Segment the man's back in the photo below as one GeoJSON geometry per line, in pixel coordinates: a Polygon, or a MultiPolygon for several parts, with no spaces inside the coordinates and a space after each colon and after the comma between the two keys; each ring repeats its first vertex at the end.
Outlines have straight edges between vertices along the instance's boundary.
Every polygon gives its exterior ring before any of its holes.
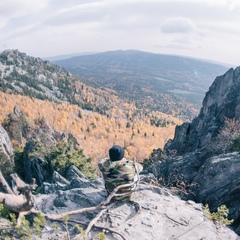
{"type": "MultiPolygon", "coordinates": [[[[105,186],[109,194],[113,191],[113,189],[120,185],[132,183],[134,182],[134,177],[142,170],[142,166],[139,164],[121,157],[123,156],[123,153],[121,156],[114,159],[115,154],[112,154],[113,150],[117,147],[118,152],[119,151],[124,151],[118,146],[114,146],[110,151],[110,158],[101,159],[98,165],[100,170],[102,173],[105,182],[105,186]],[[118,158],[122,158],[119,161],[118,158]]],[[[129,195],[128,197],[129,198],[132,192],[132,187],[126,187],[128,188],[121,189],[116,193],[125,193],[129,195]]],[[[113,199],[118,200],[124,200],[128,198],[126,198],[120,197],[116,197],[113,199]]]]}
{"type": "Polygon", "coordinates": [[[133,163],[128,160],[124,158],[121,160],[112,162],[110,159],[104,159],[100,161],[98,166],[102,173],[105,181],[105,184],[108,190],[112,190],[119,185],[131,183],[136,173],[136,170],[133,163]]]}

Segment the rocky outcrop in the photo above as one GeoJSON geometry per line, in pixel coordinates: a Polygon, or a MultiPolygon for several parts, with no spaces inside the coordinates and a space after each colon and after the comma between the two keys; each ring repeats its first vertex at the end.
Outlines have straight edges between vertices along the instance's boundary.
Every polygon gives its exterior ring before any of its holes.
{"type": "Polygon", "coordinates": [[[168,187],[173,187],[177,186],[179,191],[184,199],[190,199],[203,204],[204,205],[208,204],[212,212],[213,211],[217,211],[217,208],[222,205],[226,205],[229,210],[229,218],[234,220],[233,226],[236,232],[240,235],[240,213],[239,209],[240,203],[239,197],[240,189],[240,182],[239,178],[240,174],[240,153],[237,152],[219,155],[213,157],[209,157],[203,162],[200,161],[203,157],[200,152],[194,152],[190,153],[187,153],[182,156],[169,157],[163,161],[156,164],[149,169],[158,179],[162,179],[162,184],[168,187]]]}
{"type": "Polygon", "coordinates": [[[0,129],[0,152],[1,148],[4,154],[8,157],[13,154],[13,151],[10,139],[14,142],[14,146],[23,148],[23,151],[16,154],[15,158],[15,162],[16,168],[20,170],[20,174],[23,179],[28,183],[32,182],[32,178],[35,178],[38,185],[40,186],[47,181],[51,181],[53,172],[49,155],[53,149],[56,149],[57,144],[60,142],[68,143],[72,145],[75,150],[79,149],[80,145],[75,137],[70,133],[67,134],[58,132],[51,127],[48,122],[44,117],[38,118],[33,122],[30,122],[24,112],[20,110],[15,106],[12,113],[8,114],[8,117],[5,119],[4,124],[5,130],[2,126],[0,129]]]}
{"type": "Polygon", "coordinates": [[[223,154],[218,156],[212,157],[206,160],[197,173],[193,180],[194,184],[191,190],[196,194],[196,199],[200,202],[209,204],[210,208],[216,211],[217,207],[224,205],[228,206],[229,210],[229,217],[235,220],[234,224],[236,231],[240,236],[240,229],[239,225],[240,215],[240,209],[239,211],[240,201],[239,197],[240,195],[240,153],[236,152],[235,153],[223,154]]]}
{"type": "Polygon", "coordinates": [[[15,106],[12,113],[8,114],[8,115],[4,122],[4,127],[8,133],[11,140],[15,142],[15,146],[23,145],[24,139],[25,137],[25,140],[28,136],[30,125],[28,120],[26,116],[23,112],[19,110],[17,106],[15,106]]]}
{"type": "Polygon", "coordinates": [[[236,152],[219,155],[218,151],[214,151],[212,148],[215,138],[224,123],[225,118],[233,118],[240,119],[240,67],[235,69],[231,69],[222,76],[217,77],[204,98],[202,107],[199,115],[190,123],[185,123],[180,126],[176,127],[174,139],[169,141],[164,148],[168,155],[164,160],[161,160],[148,168],[148,172],[152,172],[157,179],[161,179],[161,183],[166,186],[173,187],[177,186],[185,192],[184,197],[204,204],[208,204],[212,212],[216,211],[219,206],[224,205],[228,206],[230,218],[234,220],[233,226],[236,232],[240,235],[240,213],[239,209],[240,205],[239,196],[240,154],[236,152]]]}
{"type": "Polygon", "coordinates": [[[240,118],[240,94],[239,96],[240,88],[240,66],[235,69],[232,68],[223,75],[216,78],[209,90],[206,94],[203,101],[203,105],[198,116],[190,123],[184,123],[183,125],[176,127],[174,139],[169,141],[164,147],[166,151],[176,150],[179,155],[181,155],[187,152],[192,152],[198,149],[206,147],[210,142],[213,137],[215,137],[223,123],[225,118],[240,118]]]}
{"type": "MultiPolygon", "coordinates": [[[[236,234],[225,226],[219,224],[215,224],[206,217],[203,211],[203,206],[192,201],[183,201],[178,197],[173,195],[169,190],[148,184],[143,180],[148,176],[142,176],[140,184],[131,201],[117,203],[108,210],[93,224],[98,227],[92,227],[89,239],[98,239],[95,235],[105,230],[106,239],[139,239],[143,240],[168,239],[176,239],[180,240],[191,239],[225,239],[223,240],[231,239],[235,240],[240,239],[236,234]]],[[[81,173],[72,168],[68,174],[69,178],[64,181],[56,182],[51,185],[47,185],[45,190],[53,190],[46,195],[38,195],[36,208],[49,215],[62,213],[73,210],[96,206],[107,198],[107,194],[102,179],[87,180],[81,173]],[[72,179],[71,176],[70,172],[74,173],[72,179]],[[74,181],[75,185],[70,184],[74,181]]],[[[83,237],[76,230],[75,224],[78,223],[85,229],[92,219],[94,219],[101,210],[100,210],[69,216],[68,229],[70,235],[70,239],[82,239],[83,237]]],[[[52,228],[53,224],[49,222],[43,232],[42,239],[56,239],[54,238],[63,239],[66,235],[66,228],[60,223],[56,222],[59,228],[58,233],[52,228]]]]}
{"type": "Polygon", "coordinates": [[[48,180],[50,175],[51,170],[48,162],[41,157],[43,156],[42,152],[50,150],[54,146],[56,145],[55,132],[49,125],[46,119],[42,118],[38,119],[33,123],[30,123],[26,115],[15,106],[12,113],[8,114],[8,116],[4,122],[4,126],[9,136],[14,143],[14,147],[24,147],[24,150],[20,157],[15,157],[15,163],[17,168],[21,170],[22,176],[26,182],[30,183],[32,181],[32,177],[36,179],[38,184],[40,184],[48,178],[48,180]],[[46,146],[45,149],[42,147],[46,146]]]}

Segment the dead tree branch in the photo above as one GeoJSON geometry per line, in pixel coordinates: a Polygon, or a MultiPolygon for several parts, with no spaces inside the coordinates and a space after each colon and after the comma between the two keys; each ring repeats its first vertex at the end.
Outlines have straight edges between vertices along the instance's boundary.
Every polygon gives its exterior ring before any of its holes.
{"type": "MultiPolygon", "coordinates": [[[[103,230],[107,232],[109,232],[113,234],[119,235],[123,240],[127,240],[122,234],[111,228],[97,225],[94,225],[93,228],[95,228],[99,230],[103,230]]],[[[87,226],[88,224],[86,222],[76,221],[78,220],[69,219],[69,222],[72,222],[78,224],[87,226]]],[[[63,220],[58,219],[60,220],[55,220],[60,222],[63,220]]]]}
{"type": "MultiPolygon", "coordinates": [[[[0,203],[2,203],[10,210],[19,213],[20,220],[18,218],[18,224],[22,223],[21,222],[21,217],[31,213],[35,214],[39,212],[34,209],[34,199],[31,191],[35,189],[37,185],[36,185],[34,179],[31,184],[26,184],[15,174],[11,174],[12,182],[14,191],[10,188],[0,170],[0,182],[6,191],[7,193],[0,193],[0,203]],[[23,194],[18,195],[19,191],[23,194]]],[[[116,231],[110,228],[98,226],[97,227],[96,223],[103,213],[112,207],[116,203],[113,203],[107,206],[107,204],[111,201],[114,196],[124,196],[129,194],[122,193],[118,194],[118,190],[125,188],[131,187],[137,183],[133,182],[133,183],[121,185],[116,187],[103,202],[96,206],[80,209],[59,214],[55,215],[43,214],[47,219],[57,221],[64,221],[64,217],[67,215],[71,215],[78,214],[86,212],[95,211],[104,208],[104,210],[97,214],[97,216],[92,220],[90,222],[87,227],[86,232],[89,233],[93,227],[100,229],[104,229],[112,233],[119,235],[122,239],[126,240],[123,235],[116,231]]]]}
{"type": "Polygon", "coordinates": [[[91,207],[79,209],[63,213],[55,215],[51,215],[45,214],[45,218],[46,217],[51,220],[55,220],[64,219],[64,216],[67,215],[73,215],[82,213],[87,212],[94,211],[102,208],[106,208],[106,206],[111,200],[114,196],[118,195],[117,192],[120,189],[130,187],[136,183],[132,183],[128,184],[124,184],[116,187],[107,198],[107,199],[100,203],[99,205],[91,207]]]}
{"type": "Polygon", "coordinates": [[[87,227],[85,231],[87,236],[91,230],[91,229],[96,223],[103,214],[105,212],[112,207],[115,203],[113,203],[111,204],[104,209],[99,212],[96,216],[96,217],[91,220],[87,227]]]}
{"type": "Polygon", "coordinates": [[[27,184],[22,181],[17,175],[18,174],[11,174],[12,180],[15,189],[13,192],[12,190],[8,184],[0,171],[0,182],[2,186],[3,186],[7,193],[4,193],[0,192],[0,203],[3,203],[5,207],[14,212],[20,213],[21,212],[27,212],[33,208],[35,202],[32,194],[31,191],[35,189],[37,185],[36,186],[35,181],[34,179],[32,184],[27,184]],[[19,191],[23,194],[18,195],[17,191],[19,191]]]}

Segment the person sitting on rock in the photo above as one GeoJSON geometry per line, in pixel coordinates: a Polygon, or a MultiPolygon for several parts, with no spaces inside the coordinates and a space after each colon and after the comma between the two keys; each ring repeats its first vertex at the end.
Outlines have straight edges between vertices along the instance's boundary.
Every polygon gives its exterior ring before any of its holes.
{"type": "Polygon", "coordinates": [[[109,195],[117,186],[128,184],[132,184],[132,186],[119,189],[112,199],[118,201],[123,201],[130,200],[132,193],[135,188],[138,181],[139,181],[139,177],[138,173],[142,171],[143,167],[139,163],[135,163],[135,161],[131,161],[124,158],[124,149],[118,145],[114,145],[113,147],[109,149],[109,158],[104,158],[99,161],[98,166],[103,176],[105,183],[105,187],[109,195]]]}

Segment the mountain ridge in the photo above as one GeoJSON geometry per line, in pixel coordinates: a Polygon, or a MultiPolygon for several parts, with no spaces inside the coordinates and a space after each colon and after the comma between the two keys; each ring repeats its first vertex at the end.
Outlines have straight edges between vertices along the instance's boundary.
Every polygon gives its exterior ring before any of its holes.
{"type": "Polygon", "coordinates": [[[210,85],[217,75],[222,74],[229,69],[224,66],[207,62],[200,60],[177,56],[151,53],[134,50],[118,50],[82,56],[77,56],[69,59],[53,62],[68,69],[69,71],[82,77],[84,81],[97,87],[103,87],[113,89],[120,98],[128,100],[135,103],[138,107],[145,108],[149,108],[152,110],[159,110],[165,113],[177,116],[182,116],[186,121],[196,116],[205,93],[210,85]]]}
{"type": "Polygon", "coordinates": [[[120,49],[114,49],[116,50],[111,50],[96,52],[85,52],[73,53],[58,55],[43,57],[44,60],[47,60],[52,62],[54,61],[63,60],[84,55],[92,55],[101,53],[106,52],[128,51],[132,51],[150,53],[160,55],[162,55],[178,57],[186,58],[200,61],[207,62],[214,64],[221,65],[227,67],[227,68],[236,67],[236,65],[233,65],[228,63],[220,62],[213,60],[203,58],[199,58],[190,56],[174,54],[160,53],[156,52],[152,52],[134,49],[128,49],[124,50],[120,49]]]}

